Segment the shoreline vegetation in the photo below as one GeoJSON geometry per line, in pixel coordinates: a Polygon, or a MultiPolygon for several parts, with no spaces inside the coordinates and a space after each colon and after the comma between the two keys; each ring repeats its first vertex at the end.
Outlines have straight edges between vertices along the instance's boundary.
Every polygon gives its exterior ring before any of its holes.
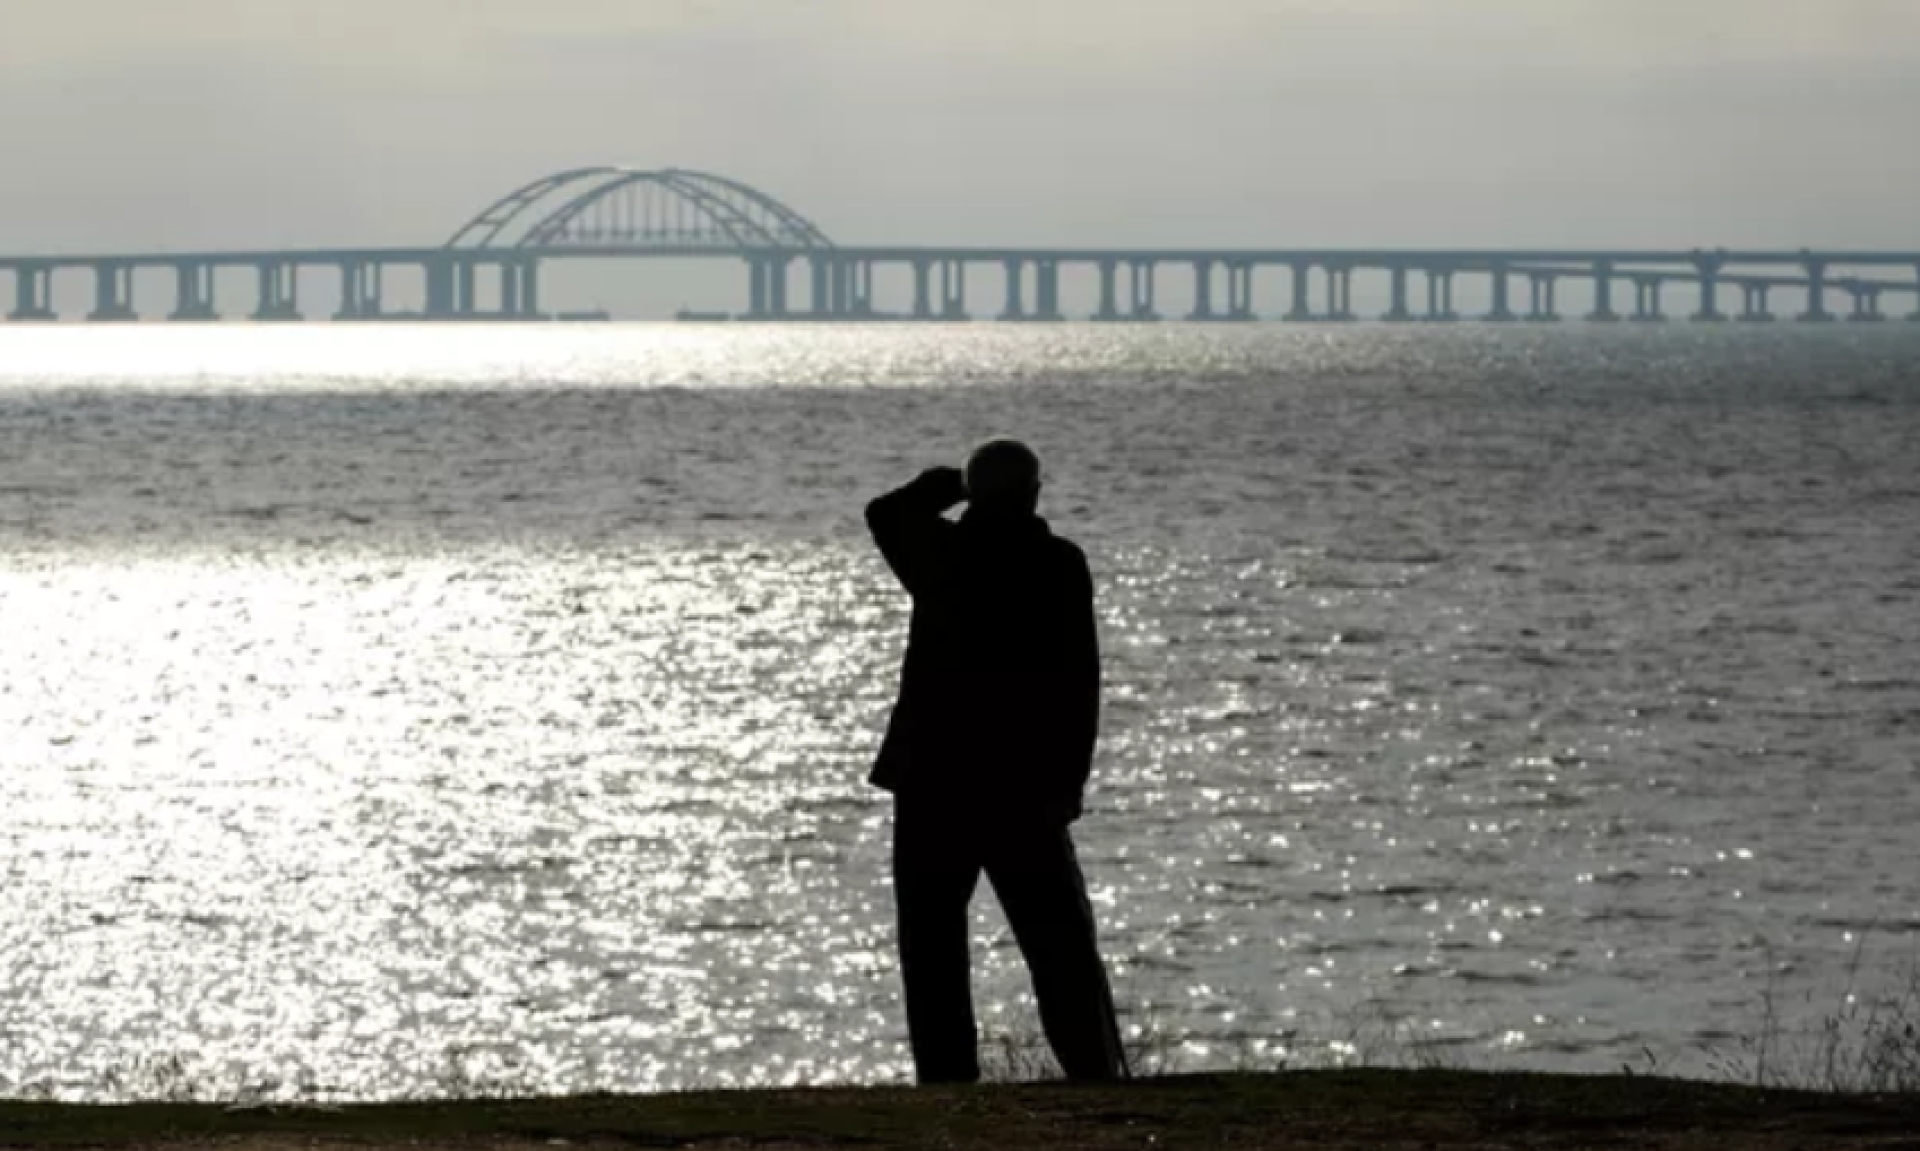
{"type": "Polygon", "coordinates": [[[1920,1094],[1846,1095],[1632,1075],[1588,1076],[1509,1072],[1359,1069],[1169,1075],[1112,1085],[996,1084],[961,1088],[851,1087],[333,1105],[183,1103],[81,1104],[0,1101],[0,1147],[179,1147],[215,1145],[256,1151],[335,1146],[430,1148],[601,1146],[648,1147],[938,1147],[959,1149],[1236,1147],[1277,1149],[1346,1147],[1747,1149],[1920,1147],[1920,1094]]]}

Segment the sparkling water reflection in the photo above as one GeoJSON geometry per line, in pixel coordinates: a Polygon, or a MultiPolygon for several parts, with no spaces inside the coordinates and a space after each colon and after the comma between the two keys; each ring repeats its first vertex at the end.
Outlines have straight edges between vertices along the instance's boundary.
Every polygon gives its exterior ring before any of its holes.
{"type": "MultiPolygon", "coordinates": [[[[1610,1068],[1650,1047],[1668,1064],[1745,1028],[1761,982],[1822,986],[1861,937],[1895,954],[1913,931],[1920,622],[1920,344],[1910,335],[1160,329],[405,329],[0,332],[0,721],[7,733],[0,842],[0,1087],[123,1095],[132,1069],[175,1057],[213,1081],[368,1097],[455,1089],[478,1078],[549,1090],[895,1079],[905,1074],[885,877],[886,805],[860,784],[891,689],[904,608],[861,538],[859,502],[946,450],[1016,427],[1049,458],[1049,513],[1088,546],[1100,583],[1110,682],[1098,789],[1081,835],[1128,1024],[1157,1029],[1200,1066],[1346,1037],[1358,1016],[1520,1066],[1610,1068]]],[[[998,915],[983,899],[980,991],[989,1025],[1022,1027],[1022,972],[998,915]]]]}

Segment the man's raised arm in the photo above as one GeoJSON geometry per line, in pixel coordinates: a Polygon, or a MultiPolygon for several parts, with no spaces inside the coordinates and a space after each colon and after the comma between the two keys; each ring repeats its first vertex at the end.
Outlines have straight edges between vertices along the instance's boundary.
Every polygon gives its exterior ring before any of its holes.
{"type": "Polygon", "coordinates": [[[917,592],[936,557],[942,535],[952,527],[941,516],[966,499],[964,475],[958,468],[938,467],[923,472],[911,482],[868,503],[865,519],[878,547],[899,581],[911,593],[917,592]]]}

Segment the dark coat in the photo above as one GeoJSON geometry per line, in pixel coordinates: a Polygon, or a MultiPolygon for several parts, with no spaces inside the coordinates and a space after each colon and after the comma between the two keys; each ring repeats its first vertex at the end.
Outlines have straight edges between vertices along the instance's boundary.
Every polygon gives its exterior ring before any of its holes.
{"type": "Polygon", "coordinates": [[[866,520],[883,556],[914,601],[898,699],[870,782],[902,796],[924,796],[966,812],[1066,824],[1079,817],[1098,730],[1100,663],[1090,572],[1080,547],[1053,534],[1044,520],[1033,514],[987,515],[975,506],[953,523],[942,514],[963,499],[957,474],[937,469],[870,503],[866,520]]]}

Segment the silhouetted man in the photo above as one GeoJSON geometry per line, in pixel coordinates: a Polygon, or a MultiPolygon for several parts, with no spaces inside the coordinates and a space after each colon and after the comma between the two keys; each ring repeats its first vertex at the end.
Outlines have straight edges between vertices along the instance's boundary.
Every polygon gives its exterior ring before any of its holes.
{"type": "Polygon", "coordinates": [[[1043,1028],[1065,1074],[1075,1079],[1112,1079],[1125,1074],[1109,985],[1096,945],[1093,915],[1067,826],[1079,816],[1096,737],[1101,677],[1091,579],[1083,552],[1035,514],[1042,477],[1035,453],[1015,441],[995,440],[975,450],[964,471],[937,467],[867,506],[867,521],[881,552],[914,601],[899,696],[870,782],[896,794],[893,858],[900,949],[910,1041],[920,1083],[977,1081],[977,1037],[970,990],[968,904],[983,869],[999,899],[1031,973],[1043,1028]],[[963,502],[970,504],[955,523],[943,514],[963,502]]]}

